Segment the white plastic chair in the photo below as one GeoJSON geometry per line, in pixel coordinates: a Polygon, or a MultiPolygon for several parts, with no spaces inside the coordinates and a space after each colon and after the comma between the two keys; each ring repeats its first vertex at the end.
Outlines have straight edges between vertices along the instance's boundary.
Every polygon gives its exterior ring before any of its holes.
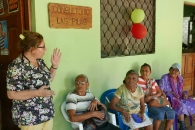
{"type": "MultiPolygon", "coordinates": [[[[66,121],[70,122],[74,130],[75,129],[83,130],[83,124],[79,122],[72,122],[70,121],[68,116],[66,112],[66,101],[64,101],[61,106],[61,111],[66,121]]],[[[116,123],[116,119],[115,114],[111,113],[108,112],[110,117],[110,121],[109,122],[114,125],[117,126],[116,123]]]]}

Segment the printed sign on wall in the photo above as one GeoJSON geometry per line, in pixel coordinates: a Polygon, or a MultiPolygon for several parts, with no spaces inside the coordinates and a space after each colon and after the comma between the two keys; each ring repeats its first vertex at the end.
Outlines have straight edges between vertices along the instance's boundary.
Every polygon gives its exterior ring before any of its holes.
{"type": "Polygon", "coordinates": [[[3,0],[0,0],[0,15],[4,14],[4,7],[3,0]]]}
{"type": "Polygon", "coordinates": [[[18,0],[8,0],[8,12],[11,13],[16,12],[20,9],[19,8],[18,0]]]}
{"type": "Polygon", "coordinates": [[[8,45],[8,41],[7,28],[7,24],[6,20],[2,20],[4,21],[0,21],[0,49],[1,55],[9,55],[8,45]]]}
{"type": "Polygon", "coordinates": [[[64,4],[50,3],[49,6],[49,17],[50,27],[53,28],[79,28],[88,29],[92,27],[92,9],[91,7],[81,6],[70,5],[64,4]]]}

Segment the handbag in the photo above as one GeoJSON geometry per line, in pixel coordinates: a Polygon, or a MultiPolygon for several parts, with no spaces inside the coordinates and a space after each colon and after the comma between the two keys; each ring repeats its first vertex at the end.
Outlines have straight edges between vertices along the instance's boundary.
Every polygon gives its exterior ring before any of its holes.
{"type": "MultiPolygon", "coordinates": [[[[168,101],[164,92],[159,88],[162,94],[160,95],[162,96],[157,97],[154,99],[152,99],[148,102],[147,103],[148,106],[156,107],[160,107],[168,105],[170,106],[170,102],[168,101]]],[[[149,92],[150,90],[149,95],[152,95],[152,88],[150,88],[149,92]]]]}
{"type": "MultiPolygon", "coordinates": [[[[103,105],[97,105],[97,110],[95,111],[102,111],[100,112],[104,113],[104,117],[103,120],[102,120],[98,118],[93,117],[86,120],[84,122],[83,126],[84,130],[96,130],[96,129],[104,127],[108,122],[110,118],[108,113],[107,110],[103,109],[105,108],[101,106],[103,105]]],[[[89,112],[88,110],[87,112],[89,112]]]]}

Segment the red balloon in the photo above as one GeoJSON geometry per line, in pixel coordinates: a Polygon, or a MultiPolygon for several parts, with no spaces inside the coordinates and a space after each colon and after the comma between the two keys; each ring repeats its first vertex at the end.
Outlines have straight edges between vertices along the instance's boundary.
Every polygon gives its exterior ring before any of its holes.
{"type": "Polygon", "coordinates": [[[131,29],[133,37],[137,39],[141,39],[145,37],[146,35],[146,31],[147,33],[145,26],[139,23],[135,23],[134,25],[133,23],[132,29],[131,29]]]}

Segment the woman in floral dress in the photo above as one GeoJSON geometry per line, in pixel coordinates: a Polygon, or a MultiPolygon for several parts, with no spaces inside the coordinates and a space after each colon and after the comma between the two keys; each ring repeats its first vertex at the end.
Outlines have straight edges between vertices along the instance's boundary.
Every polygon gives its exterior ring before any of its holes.
{"type": "Polygon", "coordinates": [[[51,57],[51,65],[50,69],[47,67],[42,58],[46,50],[46,47],[42,35],[38,33],[29,31],[24,31],[20,36],[21,40],[19,46],[22,52],[8,67],[7,74],[7,94],[9,99],[12,99],[13,104],[12,107],[12,114],[13,122],[20,127],[21,130],[52,130],[53,122],[53,118],[55,114],[52,98],[52,94],[53,96],[55,92],[50,89],[51,81],[55,78],[56,71],[60,62],[61,54],[59,49],[55,48],[51,57]]]}

